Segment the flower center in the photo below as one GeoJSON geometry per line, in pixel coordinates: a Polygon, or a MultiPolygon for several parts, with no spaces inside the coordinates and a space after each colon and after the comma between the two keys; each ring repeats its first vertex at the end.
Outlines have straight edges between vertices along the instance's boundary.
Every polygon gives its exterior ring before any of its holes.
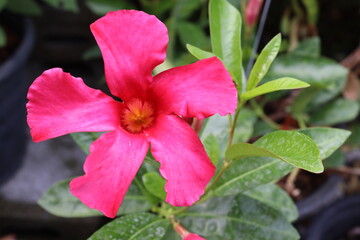
{"type": "Polygon", "coordinates": [[[143,129],[147,128],[153,123],[154,117],[154,109],[152,105],[146,101],[143,101],[137,98],[131,100],[127,103],[125,103],[125,107],[122,114],[121,119],[123,126],[129,131],[135,133],[141,132],[143,129]]]}

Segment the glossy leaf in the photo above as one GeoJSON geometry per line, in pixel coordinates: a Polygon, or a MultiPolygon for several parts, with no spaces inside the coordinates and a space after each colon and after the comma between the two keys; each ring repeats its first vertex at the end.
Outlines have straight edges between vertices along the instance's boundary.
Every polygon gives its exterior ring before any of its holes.
{"type": "Polygon", "coordinates": [[[169,221],[163,218],[161,218],[149,213],[138,213],[118,218],[107,224],[100,229],[91,236],[88,240],[160,240],[165,234],[169,224],[169,221]]]}
{"type": "Polygon", "coordinates": [[[180,215],[180,221],[185,228],[202,236],[208,240],[222,239],[223,240],[247,240],[251,239],[262,240],[292,240],[299,239],[299,235],[283,215],[278,211],[263,202],[257,200],[248,196],[240,194],[236,196],[217,198],[213,198],[202,204],[192,207],[186,212],[180,215]]]}
{"type": "Polygon", "coordinates": [[[135,7],[128,1],[123,1],[103,0],[87,0],[86,2],[86,6],[94,13],[97,15],[102,16],[109,12],[110,11],[115,11],[121,9],[131,9],[135,7]]]}
{"type": "Polygon", "coordinates": [[[250,73],[248,81],[247,88],[246,86],[247,91],[254,89],[263,78],[267,72],[270,66],[274,60],[278,53],[280,48],[281,42],[281,36],[282,35],[278,34],[267,44],[261,52],[256,61],[250,73]]]}
{"type": "Polygon", "coordinates": [[[42,0],[53,7],[63,9],[63,10],[75,12],[75,13],[79,11],[79,7],[77,3],[77,0],[42,0]]]}
{"type": "Polygon", "coordinates": [[[324,160],[324,165],[325,169],[331,168],[335,168],[343,166],[345,163],[345,157],[344,153],[340,150],[339,149],[334,152],[334,153],[324,160]]]}
{"type": "Polygon", "coordinates": [[[269,133],[262,137],[253,144],[243,143],[235,144],[228,149],[226,153],[226,158],[235,159],[253,156],[277,158],[294,166],[300,168],[313,172],[318,173],[323,171],[323,167],[319,155],[319,151],[314,141],[306,135],[293,131],[285,131],[282,130],[269,133]]]}
{"type": "MultiPolygon", "coordinates": [[[[103,216],[103,214],[95,209],[91,209],[86,206],[77,198],[70,193],[69,188],[69,180],[64,180],[66,181],[61,181],[55,184],[46,191],[38,201],[38,204],[46,210],[54,215],[62,217],[82,217],[103,216]]],[[[119,210],[118,214],[127,214],[137,212],[145,211],[149,210],[151,206],[146,197],[142,195],[140,191],[136,185],[132,184],[129,189],[125,197],[119,210]]]]}
{"type": "Polygon", "coordinates": [[[318,4],[319,4],[317,0],[302,0],[302,2],[304,5],[305,6],[308,18],[308,21],[313,25],[315,25],[317,22],[319,12],[319,8],[318,4]]]}
{"type": "Polygon", "coordinates": [[[8,1],[9,0],[0,0],[0,11],[5,7],[8,1]]]}
{"type": "Polygon", "coordinates": [[[210,42],[208,38],[203,30],[199,25],[189,22],[185,21],[180,21],[177,26],[180,39],[183,44],[183,45],[190,44],[204,48],[210,47],[210,42]]]}
{"type": "Polygon", "coordinates": [[[310,85],[306,83],[296,79],[292,78],[288,78],[284,77],[286,78],[282,78],[267,82],[246,92],[241,95],[241,99],[248,100],[257,96],[259,96],[268,93],[281,90],[286,90],[302,88],[309,87],[310,85]]]}
{"type": "Polygon", "coordinates": [[[262,202],[282,213],[284,217],[288,219],[291,222],[297,219],[298,215],[297,208],[293,201],[290,197],[282,188],[275,184],[266,184],[245,192],[243,194],[262,202]]]}
{"type": "Polygon", "coordinates": [[[239,85],[238,89],[241,89],[242,79],[242,63],[241,40],[241,17],[239,11],[233,6],[225,0],[210,0],[209,9],[209,17],[211,41],[213,52],[218,57],[223,60],[225,66],[230,73],[235,82],[239,85]]]}
{"type": "Polygon", "coordinates": [[[315,111],[311,113],[310,122],[315,125],[332,125],[336,124],[350,121],[356,118],[359,112],[359,103],[346,99],[340,98],[327,104],[321,107],[315,111]]]}
{"type": "Polygon", "coordinates": [[[243,158],[236,161],[225,171],[218,183],[214,191],[216,196],[223,196],[232,195],[246,191],[252,189],[261,185],[277,181],[278,180],[289,173],[293,168],[292,166],[280,160],[275,158],[261,157],[246,157],[248,158],[243,158]]]}
{"type": "Polygon", "coordinates": [[[274,61],[269,70],[264,80],[267,81],[283,77],[290,77],[300,79],[305,82],[309,84],[313,87],[323,89],[335,83],[339,78],[343,78],[347,75],[347,70],[338,63],[333,60],[323,57],[319,58],[298,56],[296,55],[287,54],[287,55],[280,56],[274,61]]]}
{"type": "Polygon", "coordinates": [[[320,57],[320,49],[321,51],[320,38],[318,37],[310,37],[312,38],[308,38],[300,42],[296,49],[292,52],[291,51],[291,55],[293,55],[305,57],[309,57],[316,58],[320,57]]]}
{"type": "MultiPolygon", "coordinates": [[[[220,148],[220,156],[224,156],[224,152],[225,152],[228,140],[229,124],[228,117],[222,117],[218,115],[215,115],[207,119],[205,126],[204,126],[201,134],[201,138],[204,142],[204,139],[210,134],[216,137],[218,141],[220,148]]],[[[256,121],[257,117],[256,113],[248,108],[243,108],[239,114],[237,124],[235,130],[233,142],[235,143],[242,142],[247,142],[250,138],[254,130],[254,125],[256,121]]]]}
{"type": "Polygon", "coordinates": [[[70,135],[73,139],[80,147],[86,154],[89,154],[89,148],[92,143],[100,137],[102,133],[88,132],[82,132],[78,133],[71,133],[70,135]]]}
{"type": "Polygon", "coordinates": [[[145,188],[152,194],[158,197],[163,200],[165,200],[166,194],[164,188],[166,181],[163,177],[162,177],[156,172],[148,172],[142,176],[142,178],[145,188]]]}
{"type": "Polygon", "coordinates": [[[217,166],[218,163],[220,158],[220,149],[219,144],[217,138],[213,135],[211,134],[207,136],[203,142],[203,144],[208,155],[210,159],[215,166],[217,166]]]}
{"type": "Polygon", "coordinates": [[[335,152],[338,148],[342,146],[342,145],[350,135],[352,133],[349,131],[335,128],[316,127],[312,128],[309,128],[298,131],[310,137],[316,144],[320,152],[320,159],[324,159],[328,157],[335,152]]]}
{"type": "Polygon", "coordinates": [[[6,46],[5,45],[7,41],[6,34],[3,28],[0,26],[0,47],[6,46]]]}
{"type": "Polygon", "coordinates": [[[23,15],[36,16],[40,15],[41,13],[41,9],[39,5],[36,1],[32,0],[26,0],[28,1],[20,0],[9,0],[6,6],[6,9],[15,13],[23,15]]]}
{"type": "Polygon", "coordinates": [[[186,46],[189,52],[195,57],[200,60],[208,58],[215,56],[213,53],[209,52],[206,51],[196,47],[189,44],[186,44],[186,46]]]}

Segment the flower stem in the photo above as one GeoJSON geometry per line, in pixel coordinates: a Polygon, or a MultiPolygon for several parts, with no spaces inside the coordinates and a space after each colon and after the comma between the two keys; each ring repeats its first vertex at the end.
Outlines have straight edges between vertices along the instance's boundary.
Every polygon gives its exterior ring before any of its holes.
{"type": "Polygon", "coordinates": [[[279,129],[280,127],[280,125],[279,125],[272,120],[267,116],[259,105],[255,100],[251,100],[249,101],[255,112],[262,120],[270,126],[275,129],[279,129]]]}

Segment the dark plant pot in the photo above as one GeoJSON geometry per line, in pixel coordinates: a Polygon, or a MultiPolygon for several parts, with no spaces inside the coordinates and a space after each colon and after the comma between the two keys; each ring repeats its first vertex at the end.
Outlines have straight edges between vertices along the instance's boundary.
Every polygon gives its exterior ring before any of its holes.
{"type": "Polygon", "coordinates": [[[338,199],[343,195],[342,180],[341,176],[337,175],[331,175],[322,186],[313,193],[308,197],[296,203],[299,212],[299,216],[298,221],[301,221],[305,219],[314,215],[338,199]]]}
{"type": "Polygon", "coordinates": [[[25,72],[26,61],[32,49],[34,41],[34,28],[31,20],[10,15],[4,18],[8,25],[14,28],[14,32],[19,35],[21,41],[18,47],[7,60],[0,65],[0,185],[12,176],[20,166],[26,149],[27,138],[26,129],[26,95],[27,89],[25,72]]]}
{"type": "Polygon", "coordinates": [[[342,239],[353,240],[360,239],[360,235],[358,229],[357,229],[360,225],[360,195],[355,195],[343,199],[330,206],[317,217],[314,221],[309,230],[307,240],[337,240],[342,239]]]}

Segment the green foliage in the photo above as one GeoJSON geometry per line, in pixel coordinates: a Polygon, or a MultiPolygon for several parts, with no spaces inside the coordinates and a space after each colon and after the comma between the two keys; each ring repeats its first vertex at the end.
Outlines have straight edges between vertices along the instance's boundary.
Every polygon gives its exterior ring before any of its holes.
{"type": "Polygon", "coordinates": [[[112,1],[114,0],[87,0],[85,3],[86,5],[91,11],[100,16],[102,16],[109,12],[110,11],[115,11],[121,9],[133,9],[134,7],[134,5],[128,1],[122,0],[112,1]]]}
{"type": "MultiPolygon", "coordinates": [[[[58,182],[48,189],[37,202],[43,208],[49,212],[57,216],[64,217],[84,217],[100,216],[104,215],[97,210],[91,209],[86,206],[77,198],[70,193],[69,189],[69,185],[70,179],[58,182]]],[[[142,193],[138,187],[134,184],[132,184],[129,189],[125,197],[119,210],[118,215],[127,214],[137,212],[147,211],[152,207],[149,201],[142,193]]]]}
{"type": "Polygon", "coordinates": [[[349,131],[340,129],[332,128],[319,127],[315,127],[313,128],[309,128],[298,131],[310,137],[316,144],[320,152],[320,158],[323,159],[327,158],[337,150],[346,140],[350,135],[352,133],[349,131]]]}
{"type": "Polygon", "coordinates": [[[308,20],[311,24],[315,25],[317,23],[319,12],[318,1],[316,0],[302,0],[302,2],[304,5],[306,9],[308,20]]]}
{"type": "Polygon", "coordinates": [[[315,143],[307,136],[293,131],[276,131],[267,134],[253,144],[243,143],[236,144],[227,149],[226,157],[230,159],[236,159],[248,157],[267,157],[276,158],[286,162],[294,166],[313,172],[318,173],[323,171],[323,167],[319,158],[319,151],[315,143]]]}
{"type": "Polygon", "coordinates": [[[263,185],[248,191],[244,192],[244,194],[252,198],[262,202],[268,205],[278,211],[282,213],[285,218],[290,222],[294,221],[298,218],[298,213],[297,208],[293,201],[290,197],[282,188],[275,184],[270,183],[270,184],[263,185]]]}
{"type": "Polygon", "coordinates": [[[344,165],[345,163],[345,158],[344,153],[340,150],[336,150],[335,152],[326,159],[325,158],[324,165],[325,169],[332,168],[336,168],[344,165]]]}
{"type": "Polygon", "coordinates": [[[166,194],[164,188],[166,181],[165,179],[160,176],[161,175],[156,172],[148,172],[142,176],[142,179],[145,187],[149,192],[162,200],[165,200],[166,194]]]}
{"type": "Polygon", "coordinates": [[[58,8],[68,11],[75,12],[76,14],[79,10],[79,7],[77,1],[78,0],[41,0],[52,6],[58,8]]]}
{"type": "Polygon", "coordinates": [[[236,196],[223,197],[219,198],[215,197],[204,203],[190,208],[187,212],[180,215],[181,222],[190,232],[195,232],[209,240],[221,239],[226,240],[246,240],[250,239],[265,240],[286,240],[299,239],[299,235],[284,216],[277,210],[263,201],[260,201],[247,195],[240,194],[236,196]]]}
{"type": "Polygon", "coordinates": [[[278,53],[280,48],[281,42],[281,36],[282,35],[278,34],[267,44],[261,52],[254,65],[252,70],[251,70],[248,82],[246,89],[248,91],[254,89],[263,78],[267,72],[270,66],[274,60],[278,53]]]}
{"type": "Polygon", "coordinates": [[[216,167],[220,159],[220,147],[217,139],[214,135],[210,134],[204,139],[203,144],[208,155],[210,159],[216,167]]]}
{"type": "Polygon", "coordinates": [[[77,133],[71,133],[70,135],[73,139],[81,148],[86,154],[89,154],[89,149],[91,144],[100,137],[103,133],[87,132],[81,132],[77,133]]]}
{"type": "Polygon", "coordinates": [[[165,234],[169,223],[167,220],[148,213],[138,213],[123,217],[115,219],[115,220],[107,224],[92,235],[88,240],[147,240],[160,240],[165,234]]]}
{"type": "Polygon", "coordinates": [[[226,68],[230,73],[233,79],[238,85],[238,89],[242,89],[242,61],[241,38],[241,17],[239,11],[225,0],[210,0],[209,7],[209,17],[211,41],[213,53],[217,56],[223,61],[226,68]]]}
{"type": "Polygon", "coordinates": [[[332,125],[344,122],[347,122],[355,119],[359,112],[359,103],[348,99],[339,98],[311,112],[310,123],[317,125],[332,125]]]}
{"type": "Polygon", "coordinates": [[[0,48],[4,46],[5,46],[6,42],[7,42],[6,35],[4,30],[0,25],[0,48]]]}
{"type": "Polygon", "coordinates": [[[242,94],[241,97],[244,100],[248,100],[257,96],[259,96],[268,93],[281,90],[286,90],[302,88],[309,87],[310,85],[306,83],[296,79],[292,78],[288,78],[284,77],[286,78],[275,79],[277,80],[270,81],[264,84],[254,88],[242,94]]]}
{"type": "Polygon", "coordinates": [[[191,45],[192,44],[187,44],[186,46],[189,52],[195,57],[200,60],[203,59],[209,58],[215,56],[213,53],[205,51],[201,49],[191,45]]]}
{"type": "Polygon", "coordinates": [[[39,5],[36,1],[32,0],[10,0],[7,2],[6,9],[15,13],[24,15],[37,16],[41,14],[41,9],[39,5]]]}
{"type": "Polygon", "coordinates": [[[203,29],[197,24],[185,21],[180,21],[177,26],[178,28],[178,32],[181,42],[185,45],[189,44],[202,47],[204,48],[208,48],[210,46],[210,42],[203,29]]]}
{"type": "Polygon", "coordinates": [[[275,158],[261,157],[247,157],[235,161],[224,173],[214,189],[215,195],[219,196],[223,196],[232,195],[246,191],[252,189],[261,185],[277,181],[278,180],[289,173],[293,168],[292,166],[280,160],[275,158]]]}

